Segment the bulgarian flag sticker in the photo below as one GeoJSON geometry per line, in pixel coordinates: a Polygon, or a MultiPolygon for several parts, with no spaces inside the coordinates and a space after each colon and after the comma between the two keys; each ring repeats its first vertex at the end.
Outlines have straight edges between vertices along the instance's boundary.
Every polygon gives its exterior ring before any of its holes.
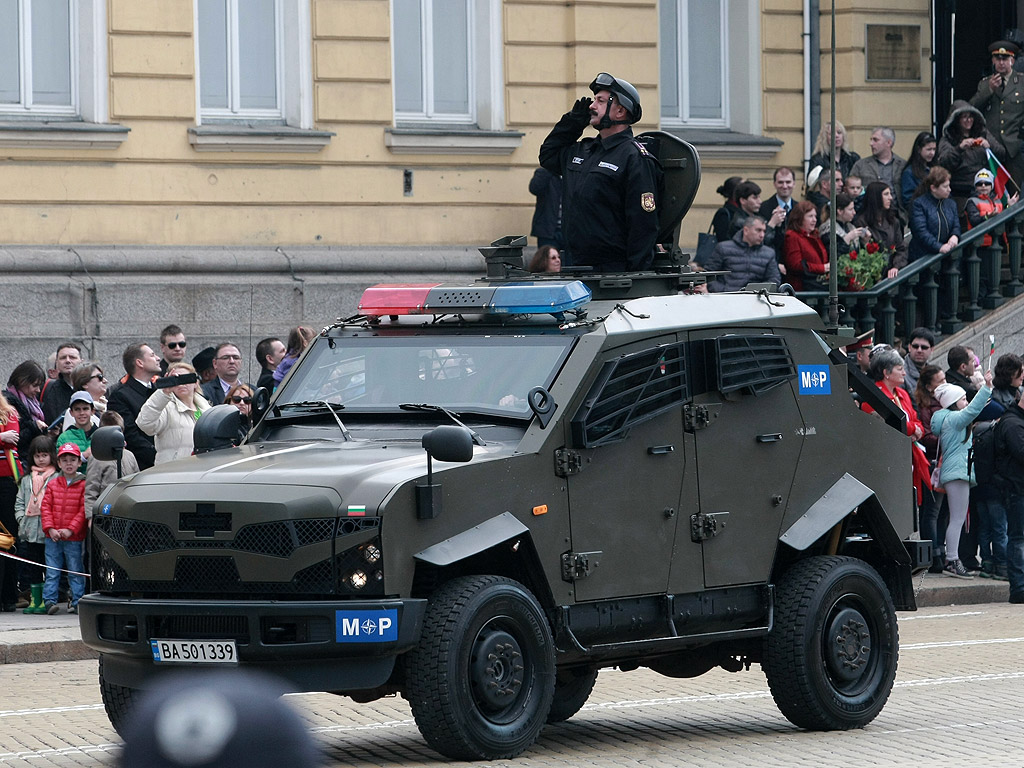
{"type": "Polygon", "coordinates": [[[1003,199],[1006,195],[1006,188],[1007,182],[1013,183],[1009,173],[1006,169],[995,156],[990,149],[986,149],[989,168],[995,178],[993,193],[993,199],[1003,199]]]}
{"type": "Polygon", "coordinates": [[[365,505],[348,505],[347,510],[348,516],[359,516],[361,517],[366,515],[366,509],[365,505]]]}

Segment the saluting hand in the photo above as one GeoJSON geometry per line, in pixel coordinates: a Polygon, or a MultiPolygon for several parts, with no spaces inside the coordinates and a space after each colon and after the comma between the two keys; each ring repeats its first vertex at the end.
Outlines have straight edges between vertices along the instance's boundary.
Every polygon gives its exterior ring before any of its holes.
{"type": "Polygon", "coordinates": [[[570,113],[574,121],[580,125],[585,126],[589,124],[591,119],[590,107],[594,101],[589,97],[582,97],[575,102],[570,113]]]}

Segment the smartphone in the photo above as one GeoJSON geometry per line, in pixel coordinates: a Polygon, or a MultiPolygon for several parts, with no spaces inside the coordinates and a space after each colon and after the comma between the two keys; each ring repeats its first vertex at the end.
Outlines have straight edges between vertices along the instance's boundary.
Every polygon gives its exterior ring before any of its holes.
{"type": "Polygon", "coordinates": [[[153,383],[155,388],[163,389],[185,384],[197,383],[199,380],[198,375],[194,373],[187,373],[176,376],[162,377],[157,378],[153,383]]]}

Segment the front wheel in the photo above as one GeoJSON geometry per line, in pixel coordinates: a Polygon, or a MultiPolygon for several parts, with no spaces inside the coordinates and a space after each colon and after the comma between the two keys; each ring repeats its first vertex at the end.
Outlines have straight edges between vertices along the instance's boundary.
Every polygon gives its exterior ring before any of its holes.
{"type": "Polygon", "coordinates": [[[124,728],[132,712],[138,697],[135,689],[109,683],[105,678],[103,668],[103,658],[101,655],[98,668],[101,697],[108,718],[117,733],[123,737],[124,733],[124,728]]]}
{"type": "Polygon", "coordinates": [[[868,563],[852,557],[811,557],[794,565],[778,583],[773,630],[766,640],[763,666],[773,697],[784,716],[797,726],[812,730],[843,730],[865,726],[882,710],[894,683],[898,657],[898,634],[895,611],[888,591],[878,573],[868,563]]]}
{"type": "Polygon", "coordinates": [[[517,756],[536,741],[550,711],[555,683],[554,649],[550,629],[537,599],[521,584],[499,576],[471,576],[454,579],[441,587],[430,600],[420,641],[405,658],[406,682],[404,695],[408,699],[418,727],[431,748],[450,758],[495,760],[517,756]]]}

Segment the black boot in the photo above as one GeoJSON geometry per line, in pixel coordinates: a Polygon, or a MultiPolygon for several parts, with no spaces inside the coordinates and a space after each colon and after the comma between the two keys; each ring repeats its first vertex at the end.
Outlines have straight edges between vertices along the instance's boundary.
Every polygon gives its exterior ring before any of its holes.
{"type": "Polygon", "coordinates": [[[940,554],[933,556],[932,565],[928,568],[928,573],[937,574],[942,574],[945,563],[944,555],[940,554]]]}

